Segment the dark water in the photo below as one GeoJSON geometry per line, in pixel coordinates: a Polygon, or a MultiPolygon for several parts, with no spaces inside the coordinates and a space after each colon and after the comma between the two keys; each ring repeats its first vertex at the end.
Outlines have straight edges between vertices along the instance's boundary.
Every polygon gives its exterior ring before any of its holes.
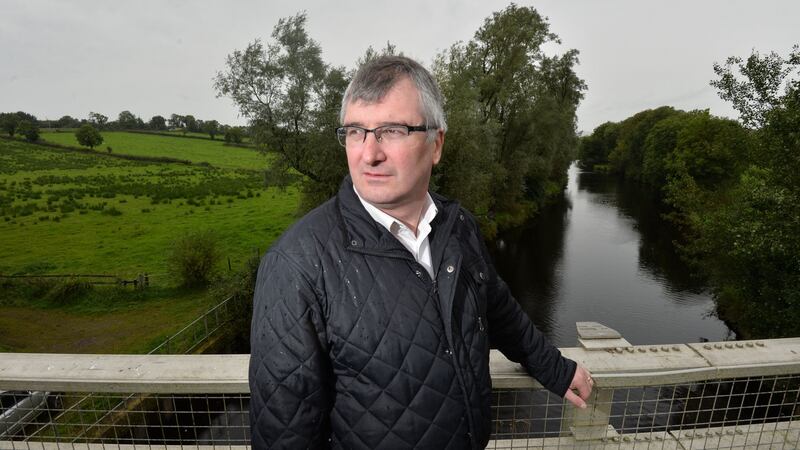
{"type": "Polygon", "coordinates": [[[596,321],[615,329],[633,344],[655,344],[726,340],[735,339],[735,335],[714,313],[714,304],[706,286],[693,276],[674,250],[675,232],[663,218],[655,197],[637,184],[622,182],[611,176],[583,172],[574,165],[569,170],[569,182],[563,200],[546,208],[538,218],[527,226],[501,236],[505,245],[493,249],[497,268],[526,312],[558,347],[577,346],[576,321],[596,321]]]}

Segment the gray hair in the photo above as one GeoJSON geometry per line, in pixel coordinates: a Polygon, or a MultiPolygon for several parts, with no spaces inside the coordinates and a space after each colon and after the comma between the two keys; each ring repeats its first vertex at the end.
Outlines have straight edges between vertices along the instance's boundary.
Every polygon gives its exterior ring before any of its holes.
{"type": "MultiPolygon", "coordinates": [[[[419,63],[407,57],[391,55],[384,55],[371,60],[360,67],[348,86],[343,97],[339,117],[340,123],[344,123],[345,112],[348,104],[357,101],[372,103],[380,101],[396,83],[407,77],[412,81],[419,93],[421,112],[426,127],[446,131],[447,127],[443,107],[443,98],[436,82],[432,75],[419,63]]],[[[433,137],[436,133],[428,132],[429,139],[433,137]]]]}

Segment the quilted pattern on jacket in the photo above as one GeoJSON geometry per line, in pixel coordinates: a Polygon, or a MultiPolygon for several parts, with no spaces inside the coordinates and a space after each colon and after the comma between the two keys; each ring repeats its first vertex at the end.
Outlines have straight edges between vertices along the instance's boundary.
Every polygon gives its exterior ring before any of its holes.
{"type": "Polygon", "coordinates": [[[338,196],[308,214],[281,237],[261,262],[254,301],[250,367],[252,448],[411,448],[452,449],[484,447],[489,438],[491,386],[488,369],[489,340],[514,360],[519,361],[548,388],[563,395],[575,369],[574,363],[565,359],[536,330],[492,268],[473,219],[455,203],[434,196],[439,211],[430,238],[436,277],[433,281],[409,253],[386,229],[375,223],[364,210],[346,178],[338,196]]]}

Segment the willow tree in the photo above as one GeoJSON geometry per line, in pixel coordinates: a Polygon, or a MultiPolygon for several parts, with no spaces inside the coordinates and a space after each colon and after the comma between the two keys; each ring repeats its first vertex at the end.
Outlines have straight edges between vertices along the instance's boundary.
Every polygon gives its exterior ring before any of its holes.
{"type": "Polygon", "coordinates": [[[267,184],[284,187],[299,179],[303,195],[302,208],[307,209],[333,195],[347,170],[342,150],[335,138],[339,107],[348,79],[343,68],[331,67],[323,62],[320,45],[309,37],[305,29],[306,17],[304,12],[292,17],[281,19],[273,29],[271,42],[265,44],[256,39],[243,50],[234,51],[227,59],[226,70],[218,73],[215,79],[215,87],[219,96],[229,96],[238,107],[241,114],[249,120],[254,141],[264,151],[275,151],[278,156],[266,170],[267,184]]]}
{"type": "Polygon", "coordinates": [[[547,43],[560,43],[557,35],[549,31],[549,23],[533,8],[513,5],[488,17],[470,42],[456,44],[437,58],[433,67],[446,99],[446,113],[450,124],[443,160],[435,181],[441,192],[459,199],[476,213],[486,233],[491,236],[500,228],[517,225],[532,216],[548,197],[560,191],[565,184],[567,167],[576,154],[576,110],[587,85],[573,72],[579,56],[575,49],[558,56],[547,56],[542,48],[547,43]]]}

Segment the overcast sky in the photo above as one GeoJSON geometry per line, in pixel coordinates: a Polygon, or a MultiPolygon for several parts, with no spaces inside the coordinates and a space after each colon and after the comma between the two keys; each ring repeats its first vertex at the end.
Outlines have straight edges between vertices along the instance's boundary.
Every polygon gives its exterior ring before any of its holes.
{"type": "MultiPolygon", "coordinates": [[[[154,115],[192,114],[197,118],[238,125],[246,123],[230,100],[216,97],[211,80],[217,72],[224,69],[226,55],[256,39],[269,40],[276,21],[305,9],[308,16],[307,31],[321,46],[325,62],[351,68],[369,45],[380,49],[388,41],[429,67],[434,56],[458,41],[468,41],[490,13],[503,9],[508,2],[476,1],[350,1],[300,0],[292,2],[262,1],[71,1],[3,0],[0,4],[0,112],[22,110],[44,119],[56,119],[66,114],[85,119],[92,110],[115,119],[121,110],[129,110],[146,121],[154,115]]],[[[588,91],[578,111],[579,128],[586,133],[607,120],[618,121],[644,109],[667,105],[683,109],[710,108],[713,114],[735,117],[734,111],[718,98],[708,81],[715,77],[711,65],[733,55],[748,56],[752,49],[786,55],[793,45],[800,42],[800,1],[685,0],[657,1],[579,1],[549,0],[536,2],[520,1],[518,5],[533,6],[550,21],[551,29],[561,37],[562,45],[547,48],[553,54],[573,47],[580,51],[579,75],[588,83],[588,91]]]]}

